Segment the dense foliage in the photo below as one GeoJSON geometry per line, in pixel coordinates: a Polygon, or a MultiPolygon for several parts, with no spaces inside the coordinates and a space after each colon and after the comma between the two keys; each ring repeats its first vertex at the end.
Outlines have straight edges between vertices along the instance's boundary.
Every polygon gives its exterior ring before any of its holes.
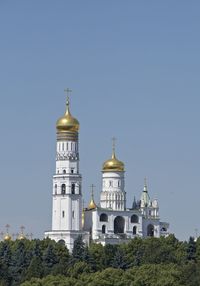
{"type": "Polygon", "coordinates": [[[92,244],[86,248],[80,236],[77,240],[72,254],[69,253],[65,246],[48,239],[42,240],[26,240],[6,241],[0,242],[0,286],[15,286],[19,285],[26,286],[109,286],[187,286],[196,286],[200,285],[200,237],[196,242],[191,237],[188,242],[183,242],[179,241],[172,235],[166,238],[148,238],[146,239],[136,238],[132,240],[127,244],[103,246],[99,244],[92,244]]]}

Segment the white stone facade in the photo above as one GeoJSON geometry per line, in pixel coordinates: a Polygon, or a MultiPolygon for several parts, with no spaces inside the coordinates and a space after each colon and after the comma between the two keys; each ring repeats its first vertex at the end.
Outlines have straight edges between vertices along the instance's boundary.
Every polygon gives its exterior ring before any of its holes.
{"type": "Polygon", "coordinates": [[[69,103],[67,103],[67,110],[65,115],[57,121],[56,169],[53,178],[52,207],[52,226],[51,231],[45,232],[45,236],[57,241],[62,241],[68,248],[71,253],[75,240],[80,234],[87,245],[91,239],[97,243],[108,244],[114,244],[126,242],[137,236],[140,237],[155,236],[153,237],[168,236],[169,223],[160,222],[159,213],[159,208],[157,200],[151,201],[147,188],[146,180],[144,186],[140,201],[135,202],[135,198],[132,207],[127,208],[126,202],[125,177],[124,164],[116,158],[114,148],[112,158],[104,163],[102,173],[102,189],[100,193],[100,203],[96,205],[92,198],[88,208],[82,209],[82,178],[79,172],[79,151],[78,132],[79,124],[77,120],[72,117],[69,111],[69,103]]]}
{"type": "Polygon", "coordinates": [[[102,190],[100,196],[100,206],[103,208],[110,208],[114,210],[125,210],[126,208],[126,194],[124,190],[125,185],[124,180],[124,172],[103,172],[102,179],[102,190]]]}
{"type": "MultiPolygon", "coordinates": [[[[154,237],[167,236],[168,232],[169,224],[167,223],[160,222],[159,213],[159,208],[157,200],[151,201],[147,189],[146,180],[145,182],[144,189],[142,193],[140,201],[134,202],[132,208],[125,208],[121,210],[115,208],[119,196],[112,195],[116,193],[116,189],[108,184],[103,183],[103,185],[101,196],[100,205],[92,209],[84,209],[84,230],[90,232],[92,240],[98,243],[107,244],[114,244],[127,242],[134,237],[154,237]],[[108,198],[111,193],[112,203],[105,205],[105,201],[109,201],[104,199],[102,205],[102,195],[105,199],[105,192],[108,198]]],[[[118,183],[114,182],[118,193],[125,193],[124,186],[124,171],[121,176],[123,179],[123,184],[121,184],[121,191],[118,187],[118,183]]],[[[119,178],[119,172],[115,173],[106,173],[106,177],[108,181],[112,178],[119,178]]],[[[105,180],[105,174],[103,171],[102,180],[104,183],[105,180]]]]}

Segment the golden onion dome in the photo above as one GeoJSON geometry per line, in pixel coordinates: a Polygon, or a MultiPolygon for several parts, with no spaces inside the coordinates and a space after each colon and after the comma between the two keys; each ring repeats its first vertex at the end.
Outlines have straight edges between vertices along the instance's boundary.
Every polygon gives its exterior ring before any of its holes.
{"type": "Polygon", "coordinates": [[[88,210],[91,210],[96,208],[97,206],[94,200],[94,189],[93,191],[94,186],[92,183],[91,188],[91,198],[90,202],[88,206],[88,210]]]}
{"type": "Polygon", "coordinates": [[[7,233],[4,237],[5,242],[6,241],[9,241],[13,238],[7,233]]]}
{"type": "Polygon", "coordinates": [[[120,161],[116,158],[115,152],[114,148],[113,151],[111,159],[108,160],[104,162],[102,169],[103,172],[113,172],[111,171],[118,172],[123,172],[124,170],[124,163],[120,161]]]}
{"type": "Polygon", "coordinates": [[[24,234],[20,234],[18,238],[20,240],[21,240],[25,239],[25,235],[24,234]]]}
{"type": "Polygon", "coordinates": [[[93,198],[92,198],[88,206],[88,209],[91,210],[96,208],[97,207],[95,203],[93,198]]]}
{"type": "Polygon", "coordinates": [[[84,227],[85,217],[85,211],[83,207],[82,214],[82,227],[84,227]]]}
{"type": "Polygon", "coordinates": [[[79,130],[79,124],[78,120],[71,115],[69,107],[69,98],[67,98],[67,101],[66,106],[67,106],[66,111],[64,115],[65,116],[63,116],[57,120],[56,127],[58,132],[66,132],[64,131],[78,132],[79,130]]]}

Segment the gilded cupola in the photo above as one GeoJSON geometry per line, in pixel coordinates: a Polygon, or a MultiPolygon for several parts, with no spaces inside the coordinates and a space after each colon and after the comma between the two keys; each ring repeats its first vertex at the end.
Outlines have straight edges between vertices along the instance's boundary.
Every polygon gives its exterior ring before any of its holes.
{"type": "Polygon", "coordinates": [[[113,142],[113,147],[112,154],[111,158],[103,163],[102,171],[105,172],[113,172],[111,171],[118,172],[124,172],[124,164],[121,160],[120,162],[116,157],[115,152],[115,145],[113,142]]]}
{"type": "Polygon", "coordinates": [[[13,238],[7,233],[4,237],[5,242],[6,241],[9,241],[13,238]]]}
{"type": "Polygon", "coordinates": [[[90,210],[95,209],[97,206],[94,200],[94,186],[92,183],[91,188],[91,198],[87,209],[90,210]]]}
{"type": "Polygon", "coordinates": [[[63,116],[57,120],[56,127],[58,132],[67,132],[65,131],[74,132],[78,132],[79,130],[79,124],[78,120],[71,115],[69,105],[70,107],[69,97],[67,98],[66,107],[66,111],[64,115],[65,116],[63,116]]]}
{"type": "Polygon", "coordinates": [[[4,227],[6,227],[6,233],[4,237],[4,241],[10,241],[12,238],[10,234],[9,235],[9,231],[10,225],[8,224],[4,227]]]}

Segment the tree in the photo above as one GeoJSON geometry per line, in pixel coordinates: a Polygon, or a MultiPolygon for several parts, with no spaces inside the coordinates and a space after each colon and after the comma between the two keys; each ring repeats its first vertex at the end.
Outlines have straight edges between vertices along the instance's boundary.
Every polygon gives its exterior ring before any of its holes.
{"type": "Polygon", "coordinates": [[[52,244],[50,243],[45,251],[44,250],[43,257],[43,262],[44,272],[44,276],[45,276],[51,273],[51,272],[53,268],[58,262],[58,258],[55,253],[55,250],[52,244]]]}
{"type": "Polygon", "coordinates": [[[163,264],[157,265],[159,264],[148,264],[138,267],[134,267],[126,271],[124,275],[123,280],[126,284],[124,285],[145,286],[184,286],[184,285],[180,283],[180,272],[178,267],[174,264],[163,265],[163,264]]]}
{"type": "Polygon", "coordinates": [[[12,256],[11,265],[9,269],[12,274],[12,284],[10,285],[19,285],[20,282],[24,281],[25,275],[26,270],[30,262],[30,257],[27,250],[25,245],[27,241],[23,240],[17,240],[13,243],[13,247],[12,256]]]}
{"type": "Polygon", "coordinates": [[[96,271],[101,270],[105,268],[104,263],[104,257],[105,259],[104,252],[104,246],[100,245],[102,244],[91,243],[90,247],[89,248],[89,252],[90,258],[93,262],[93,266],[92,266],[94,271],[96,271]]]}
{"type": "Polygon", "coordinates": [[[190,260],[187,264],[182,266],[180,272],[181,270],[180,280],[182,284],[182,285],[193,286],[200,286],[200,264],[198,263],[196,263],[192,260],[190,260]]]}
{"type": "Polygon", "coordinates": [[[72,253],[72,255],[75,260],[80,260],[82,261],[84,257],[85,247],[85,243],[84,243],[81,235],[80,234],[74,242],[74,245],[72,253]]]}
{"type": "Polygon", "coordinates": [[[82,278],[82,285],[87,286],[128,286],[131,284],[125,284],[123,281],[123,277],[124,273],[122,269],[107,268],[107,269],[91,274],[86,277],[80,277],[81,280],[82,278]]]}
{"type": "Polygon", "coordinates": [[[42,261],[40,257],[36,256],[31,260],[31,262],[28,268],[26,273],[25,280],[29,280],[34,277],[35,278],[41,278],[43,274],[43,272],[42,261]]]}
{"type": "Polygon", "coordinates": [[[76,262],[73,266],[68,269],[67,274],[71,277],[75,278],[79,278],[81,276],[79,275],[91,273],[92,271],[91,267],[87,263],[83,261],[78,261],[80,262],[76,262]]]}
{"type": "Polygon", "coordinates": [[[195,260],[196,258],[196,245],[195,241],[193,237],[190,237],[189,240],[187,247],[187,256],[188,260],[195,260]]]}
{"type": "Polygon", "coordinates": [[[126,259],[125,254],[122,248],[118,247],[118,248],[115,255],[113,256],[112,267],[115,268],[122,269],[124,270],[128,268],[128,265],[126,259]]]}

